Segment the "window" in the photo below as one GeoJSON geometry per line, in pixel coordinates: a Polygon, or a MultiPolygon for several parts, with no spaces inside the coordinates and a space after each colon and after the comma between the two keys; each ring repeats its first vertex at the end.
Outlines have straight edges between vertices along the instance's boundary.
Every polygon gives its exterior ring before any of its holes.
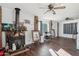
{"type": "Polygon", "coordinates": [[[64,29],[63,33],[64,31],[64,34],[77,34],[77,23],[67,23],[69,24],[64,24],[63,31],[64,29]]]}

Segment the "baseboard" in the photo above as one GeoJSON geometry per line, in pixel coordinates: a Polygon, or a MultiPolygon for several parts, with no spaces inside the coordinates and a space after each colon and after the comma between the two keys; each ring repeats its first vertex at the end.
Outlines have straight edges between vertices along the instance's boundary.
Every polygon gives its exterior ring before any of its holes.
{"type": "Polygon", "coordinates": [[[76,40],[73,38],[71,38],[59,36],[54,38],[62,38],[69,39],[73,39],[76,40]]]}

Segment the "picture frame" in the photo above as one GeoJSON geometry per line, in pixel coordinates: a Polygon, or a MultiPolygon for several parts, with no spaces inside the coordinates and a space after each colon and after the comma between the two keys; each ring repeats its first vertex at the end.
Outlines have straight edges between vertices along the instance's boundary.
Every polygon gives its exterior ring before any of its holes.
{"type": "Polygon", "coordinates": [[[41,40],[40,39],[40,35],[39,31],[32,31],[32,37],[34,42],[41,40]]]}

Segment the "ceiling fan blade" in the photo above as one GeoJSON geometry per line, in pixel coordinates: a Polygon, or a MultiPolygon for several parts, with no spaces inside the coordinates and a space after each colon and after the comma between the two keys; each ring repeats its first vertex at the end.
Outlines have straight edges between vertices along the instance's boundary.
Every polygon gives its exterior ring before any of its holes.
{"type": "Polygon", "coordinates": [[[45,14],[51,10],[47,10],[44,14],[45,14]]]}
{"type": "Polygon", "coordinates": [[[63,9],[67,7],[64,6],[60,6],[58,7],[54,7],[54,9],[63,9]]]}

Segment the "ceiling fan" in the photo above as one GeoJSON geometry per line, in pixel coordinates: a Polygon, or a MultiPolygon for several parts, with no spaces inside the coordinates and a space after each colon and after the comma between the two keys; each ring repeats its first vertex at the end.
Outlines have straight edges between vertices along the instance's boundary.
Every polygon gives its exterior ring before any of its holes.
{"type": "MultiPolygon", "coordinates": [[[[54,12],[52,13],[55,14],[56,14],[55,10],[58,9],[65,9],[66,7],[60,4],[54,3],[52,3],[48,5],[47,8],[48,10],[43,14],[45,14],[50,11],[54,12]]],[[[40,8],[45,9],[43,7],[40,8]]]]}

